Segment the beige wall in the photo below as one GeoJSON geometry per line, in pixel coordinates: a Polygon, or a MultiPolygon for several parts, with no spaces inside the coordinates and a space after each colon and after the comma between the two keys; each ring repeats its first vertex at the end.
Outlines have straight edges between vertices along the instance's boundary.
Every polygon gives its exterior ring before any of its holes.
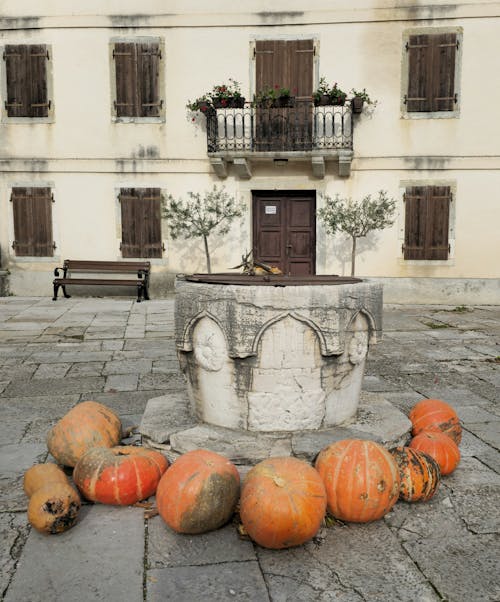
{"type": "MultiPolygon", "coordinates": [[[[306,13],[298,0],[275,1],[269,13],[269,3],[255,0],[245,3],[217,0],[208,4],[192,0],[170,2],[167,11],[162,1],[141,2],[141,16],[133,0],[110,2],[45,2],[42,16],[38,2],[3,1],[0,22],[0,44],[39,43],[50,44],[54,110],[53,123],[0,124],[0,242],[3,262],[11,271],[11,290],[16,294],[48,294],[53,266],[65,258],[118,259],[121,234],[116,189],[127,186],[155,186],[182,197],[188,190],[203,191],[219,181],[247,202],[247,217],[234,226],[228,238],[212,238],[213,269],[220,271],[236,264],[244,250],[251,248],[251,189],[307,189],[356,197],[385,188],[398,202],[398,217],[392,229],[374,233],[360,243],[356,272],[362,276],[386,278],[498,279],[500,205],[497,200],[500,183],[500,120],[495,118],[494,101],[500,94],[500,78],[491,76],[492,58],[500,55],[500,2],[462,3],[442,1],[431,4],[389,0],[357,2],[355,11],[349,1],[312,0],[306,13]],[[380,102],[371,116],[364,114],[356,122],[351,177],[339,179],[335,162],[327,162],[325,179],[313,178],[309,161],[276,167],[273,163],[253,163],[251,180],[238,180],[230,168],[228,178],[221,181],[212,171],[206,153],[206,135],[203,124],[193,123],[185,108],[186,102],[232,76],[240,82],[247,98],[253,93],[253,66],[250,49],[254,38],[309,36],[318,41],[319,53],[316,76],[324,75],[346,89],[365,87],[380,102]],[[421,27],[458,28],[463,34],[460,64],[460,117],[455,119],[406,119],[400,114],[404,31],[421,27]],[[111,116],[110,40],[119,37],[130,39],[147,36],[161,38],[165,44],[164,77],[165,123],[114,123],[111,116]],[[452,211],[452,254],[447,262],[404,262],[401,253],[403,218],[402,191],[406,182],[450,183],[455,189],[452,211]],[[53,213],[57,255],[53,260],[16,258],[10,248],[13,238],[12,211],[9,201],[11,185],[49,183],[54,189],[53,213]]],[[[198,241],[171,241],[164,223],[165,259],[154,261],[156,275],[205,270],[202,244],[198,241]]],[[[341,236],[330,239],[318,224],[317,273],[349,273],[349,251],[341,236]]]]}

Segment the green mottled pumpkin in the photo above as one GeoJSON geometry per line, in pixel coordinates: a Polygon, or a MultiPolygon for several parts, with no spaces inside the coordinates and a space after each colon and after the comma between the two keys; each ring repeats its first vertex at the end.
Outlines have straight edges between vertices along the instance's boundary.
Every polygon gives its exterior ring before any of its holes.
{"type": "Polygon", "coordinates": [[[157,489],[156,498],[159,514],[168,525],[177,532],[195,534],[217,529],[230,520],[239,498],[240,486],[239,474],[235,466],[226,458],[214,452],[201,449],[188,452],[176,460],[162,477],[157,489]]]}

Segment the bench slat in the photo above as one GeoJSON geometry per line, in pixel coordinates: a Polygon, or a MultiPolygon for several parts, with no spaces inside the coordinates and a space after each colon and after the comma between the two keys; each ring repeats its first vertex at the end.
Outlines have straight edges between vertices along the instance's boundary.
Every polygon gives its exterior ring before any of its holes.
{"type": "Polygon", "coordinates": [[[79,285],[97,285],[102,284],[109,285],[132,286],[142,285],[144,281],[141,279],[134,280],[124,279],[109,279],[75,278],[58,278],[53,281],[61,285],[68,285],[72,284],[79,285]]]}

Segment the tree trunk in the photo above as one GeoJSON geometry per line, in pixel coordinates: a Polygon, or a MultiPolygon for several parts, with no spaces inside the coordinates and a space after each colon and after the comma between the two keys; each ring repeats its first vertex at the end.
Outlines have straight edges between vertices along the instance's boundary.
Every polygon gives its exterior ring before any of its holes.
{"type": "Polygon", "coordinates": [[[351,263],[351,276],[355,276],[355,266],[356,246],[357,241],[356,237],[352,236],[352,242],[351,263]]]}
{"type": "Polygon", "coordinates": [[[211,264],[209,251],[208,244],[208,239],[206,235],[203,236],[206,257],[207,267],[207,273],[211,273],[211,264]]]}

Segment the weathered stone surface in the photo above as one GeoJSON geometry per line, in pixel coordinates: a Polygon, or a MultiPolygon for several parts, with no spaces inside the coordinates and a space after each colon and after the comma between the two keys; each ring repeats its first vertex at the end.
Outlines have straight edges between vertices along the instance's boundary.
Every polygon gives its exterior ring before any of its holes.
{"type": "Polygon", "coordinates": [[[249,431],[238,431],[204,424],[200,424],[192,428],[172,434],[170,438],[171,448],[178,453],[183,453],[199,448],[209,449],[227,457],[237,464],[254,464],[267,457],[284,456],[291,456],[291,434],[275,434],[253,433],[249,431]]]}
{"type": "Polygon", "coordinates": [[[197,424],[190,414],[185,394],[176,395],[170,394],[149,401],[139,429],[149,445],[169,443],[172,451],[178,454],[202,447],[224,454],[238,464],[253,464],[267,457],[279,455],[293,455],[311,461],[323,447],[335,441],[348,438],[372,439],[386,445],[399,445],[406,442],[411,425],[409,421],[400,411],[378,394],[374,393],[362,393],[361,415],[359,419],[347,425],[326,429],[289,432],[262,433],[255,431],[234,430],[202,423],[197,424]]]}
{"type": "Polygon", "coordinates": [[[178,567],[149,570],[147,574],[147,596],[148,602],[163,602],[167,600],[175,600],[175,602],[192,602],[196,600],[213,600],[219,602],[224,602],[236,600],[244,600],[250,602],[268,602],[269,598],[263,578],[256,561],[249,561],[194,567],[178,567]]]}
{"type": "Polygon", "coordinates": [[[444,484],[449,491],[450,498],[457,514],[463,519],[470,531],[482,534],[500,533],[500,475],[494,474],[483,464],[475,458],[469,457],[462,457],[459,465],[455,471],[444,480],[444,484]]]}
{"type": "Polygon", "coordinates": [[[24,513],[6,513],[2,512],[0,515],[0,593],[3,593],[7,588],[14,574],[16,565],[29,532],[26,516],[24,513]]]}
{"type": "Polygon", "coordinates": [[[190,405],[186,393],[171,392],[167,395],[150,399],[147,403],[140,425],[139,430],[141,434],[158,443],[168,443],[172,434],[179,431],[193,427],[197,423],[190,411],[190,405]]]}
{"type": "Polygon", "coordinates": [[[48,454],[46,445],[42,444],[31,444],[27,443],[22,445],[16,444],[0,446],[0,511],[4,512],[8,511],[25,510],[27,507],[27,499],[23,490],[23,476],[25,471],[35,463],[43,462],[48,454]]]}
{"type": "Polygon", "coordinates": [[[235,524],[230,524],[220,529],[199,535],[179,534],[168,527],[159,516],[148,521],[148,560],[151,568],[186,566],[198,566],[210,564],[218,564],[228,562],[237,562],[257,560],[252,542],[243,540],[238,536],[235,524]]]}
{"type": "Polygon", "coordinates": [[[50,600],[60,600],[66,602],[78,602],[99,600],[113,602],[126,601],[139,602],[143,600],[144,540],[144,527],[143,510],[135,508],[117,508],[98,504],[84,507],[80,510],[79,522],[71,529],[56,536],[47,536],[31,531],[18,564],[15,576],[5,598],[5,602],[18,602],[22,600],[33,602],[46,602],[50,600]]]}
{"type": "Polygon", "coordinates": [[[364,525],[351,524],[327,529],[325,536],[319,543],[311,542],[300,548],[276,552],[258,548],[258,557],[273,600],[354,600],[391,600],[436,602],[440,599],[424,577],[413,564],[398,542],[396,537],[382,520],[364,525]],[[294,597],[297,590],[305,597],[294,597]]]}

